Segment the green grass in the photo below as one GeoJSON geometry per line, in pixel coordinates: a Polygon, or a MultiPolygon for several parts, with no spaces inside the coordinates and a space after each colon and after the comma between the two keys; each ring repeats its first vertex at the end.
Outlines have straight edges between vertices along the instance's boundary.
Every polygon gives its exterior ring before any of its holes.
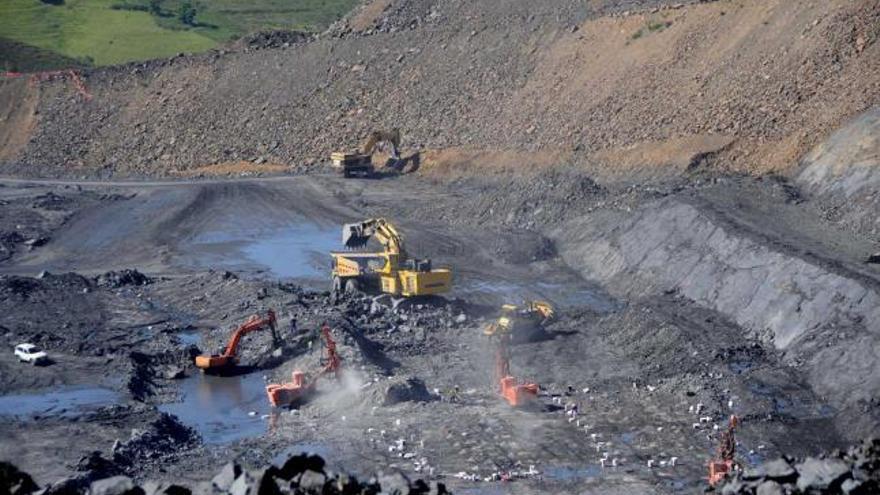
{"type": "MultiPolygon", "coordinates": [[[[61,5],[49,5],[37,0],[0,0],[0,37],[59,55],[58,61],[74,59],[89,65],[105,65],[170,56],[180,52],[197,52],[209,49],[249,32],[267,29],[321,30],[352,8],[358,0],[204,0],[196,2],[196,26],[183,25],[176,16],[182,0],[163,0],[161,16],[155,16],[143,10],[119,9],[123,5],[145,7],[149,0],[67,0],[61,5]]],[[[22,59],[3,52],[0,56],[0,67],[11,65],[8,59],[22,59]]]]}

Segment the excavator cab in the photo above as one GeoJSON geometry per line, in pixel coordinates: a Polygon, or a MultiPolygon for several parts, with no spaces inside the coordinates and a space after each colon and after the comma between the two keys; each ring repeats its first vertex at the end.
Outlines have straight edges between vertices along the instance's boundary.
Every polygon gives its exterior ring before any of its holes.
{"type": "Polygon", "coordinates": [[[488,324],[483,331],[484,335],[491,336],[502,333],[508,335],[512,342],[517,343],[540,340],[541,336],[547,336],[543,329],[544,325],[555,317],[555,310],[550,302],[535,300],[526,302],[521,306],[510,304],[502,304],[499,316],[495,321],[488,324]]]}

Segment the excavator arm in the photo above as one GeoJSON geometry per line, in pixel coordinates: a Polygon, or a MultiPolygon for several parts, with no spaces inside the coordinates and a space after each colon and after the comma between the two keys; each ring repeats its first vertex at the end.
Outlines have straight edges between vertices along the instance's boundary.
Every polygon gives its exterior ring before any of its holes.
{"type": "Polygon", "coordinates": [[[243,324],[234,331],[222,354],[216,355],[202,355],[196,356],[195,361],[196,366],[205,371],[219,371],[235,364],[237,350],[243,336],[247,334],[264,328],[269,327],[272,333],[273,341],[277,344],[279,340],[276,329],[276,316],[274,311],[269,309],[266,316],[261,318],[257,315],[253,315],[243,324]]]}
{"type": "Polygon", "coordinates": [[[247,334],[264,328],[268,326],[272,332],[273,340],[277,343],[278,339],[276,331],[276,317],[274,311],[269,309],[266,317],[261,318],[257,315],[253,315],[234,332],[228,343],[225,351],[223,355],[233,357],[237,354],[237,350],[242,337],[247,334]]]}
{"type": "Polygon", "coordinates": [[[390,131],[377,130],[372,132],[364,143],[362,150],[362,154],[369,156],[373,154],[377,145],[381,142],[386,142],[390,144],[392,148],[392,158],[399,159],[398,151],[400,144],[400,132],[398,128],[396,128],[390,131]]]}
{"type": "Polygon", "coordinates": [[[383,218],[369,219],[360,223],[347,224],[343,226],[343,244],[349,248],[359,248],[365,246],[371,237],[375,237],[382,245],[386,253],[392,255],[397,254],[405,259],[405,252],[402,239],[395,226],[383,218]]]}

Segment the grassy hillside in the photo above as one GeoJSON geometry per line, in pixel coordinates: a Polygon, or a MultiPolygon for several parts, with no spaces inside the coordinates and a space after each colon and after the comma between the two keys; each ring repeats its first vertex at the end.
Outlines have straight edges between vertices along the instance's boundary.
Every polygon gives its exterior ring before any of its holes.
{"type": "MultiPolygon", "coordinates": [[[[181,7],[185,0],[161,0],[155,3],[148,0],[51,0],[3,0],[0,4],[0,37],[60,55],[59,60],[76,59],[82,64],[99,66],[168,56],[181,52],[196,52],[209,49],[245,33],[265,29],[296,29],[319,30],[349,10],[357,0],[204,0],[191,3],[196,10],[193,21],[187,24],[180,20],[181,7]]],[[[43,57],[40,64],[28,64],[28,57],[5,51],[0,57],[0,68],[31,70],[45,68],[47,57],[43,57]]]]}

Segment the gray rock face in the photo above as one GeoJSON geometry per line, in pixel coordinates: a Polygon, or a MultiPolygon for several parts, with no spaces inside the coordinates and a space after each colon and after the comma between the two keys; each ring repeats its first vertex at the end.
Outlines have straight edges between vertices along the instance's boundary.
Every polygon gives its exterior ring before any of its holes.
{"type": "Polygon", "coordinates": [[[864,263],[857,266],[828,263],[779,246],[773,239],[773,226],[761,225],[760,215],[737,217],[706,208],[702,199],[669,198],[656,201],[635,212],[602,212],[569,221],[553,233],[563,259],[571,266],[578,267],[583,276],[607,284],[615,295],[634,298],[660,291],[672,291],[702,306],[722,313],[746,330],[792,356],[803,351],[809,358],[809,382],[816,392],[849,407],[871,398],[880,386],[880,294],[877,276],[864,271],[864,263]],[[826,340],[829,329],[848,329],[848,336],[820,347],[809,342],[826,340]]]}
{"type": "Polygon", "coordinates": [[[799,475],[797,482],[798,489],[805,491],[812,489],[825,490],[834,487],[839,487],[846,478],[851,477],[850,466],[838,459],[829,459],[823,460],[810,458],[795,466],[799,475]]]}
{"type": "Polygon", "coordinates": [[[797,178],[797,183],[813,195],[825,202],[826,209],[835,213],[842,223],[866,232],[872,232],[876,235],[880,229],[880,197],[876,193],[880,185],[880,107],[876,107],[860,116],[836,132],[802,159],[802,166],[797,178]]]}
{"type": "Polygon", "coordinates": [[[867,494],[880,493],[880,440],[875,439],[865,441],[843,453],[837,451],[825,456],[808,458],[792,463],[784,459],[774,460],[736,475],[719,488],[721,493],[735,495],[745,494],[754,495],[764,495],[790,493],[821,494],[867,494]]]}

